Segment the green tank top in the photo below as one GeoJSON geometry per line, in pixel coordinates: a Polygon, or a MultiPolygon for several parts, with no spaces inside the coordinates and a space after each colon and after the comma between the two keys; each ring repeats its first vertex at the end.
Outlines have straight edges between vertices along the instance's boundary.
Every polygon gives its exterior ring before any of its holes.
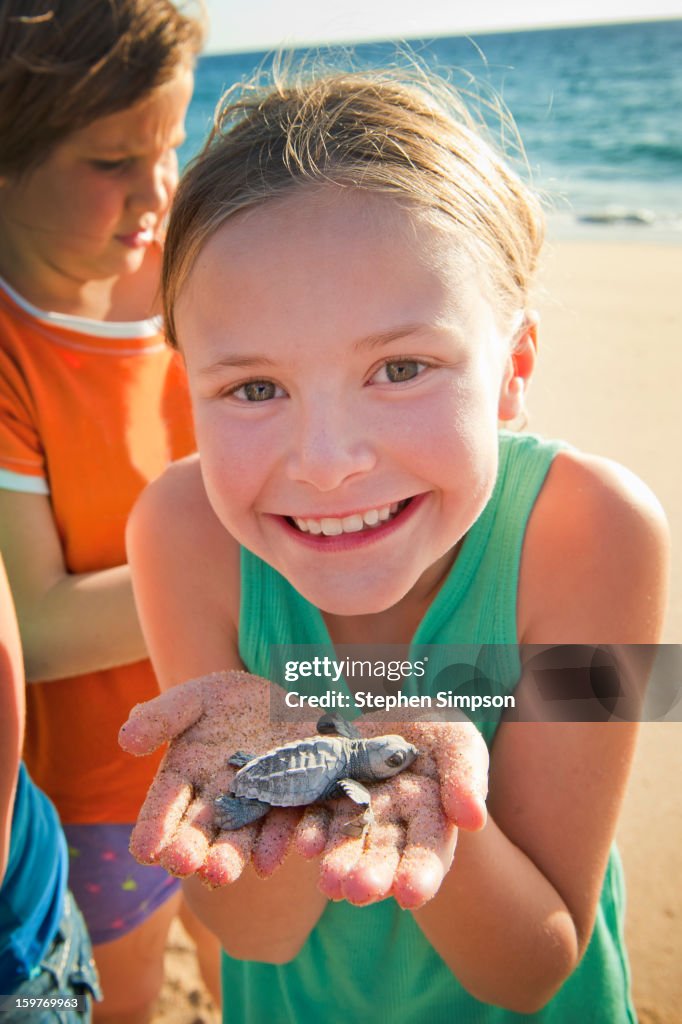
{"type": "MultiPolygon", "coordinates": [[[[402,911],[392,898],[363,909],[330,901],[298,957],[283,966],[237,961],[223,953],[224,1020],[233,1024],[301,1024],[313,1019],[329,1024],[507,1024],[517,1021],[558,1024],[635,1024],[623,938],[624,890],[621,863],[614,847],[609,860],[592,938],[580,965],[549,1004],[536,1015],[522,1015],[484,1004],[468,994],[425,938],[409,911],[402,911]]],[[[511,691],[521,675],[517,651],[516,598],[522,544],[530,513],[560,444],[501,431],[498,477],[491,499],[466,536],[449,575],[417,629],[412,645],[498,645],[495,670],[501,687],[511,691]]],[[[305,600],[281,575],[251,553],[243,549],[241,569],[240,655],[249,671],[268,677],[273,644],[332,645],[320,611],[305,600]]],[[[478,726],[490,746],[502,711],[492,712],[478,726]]]]}

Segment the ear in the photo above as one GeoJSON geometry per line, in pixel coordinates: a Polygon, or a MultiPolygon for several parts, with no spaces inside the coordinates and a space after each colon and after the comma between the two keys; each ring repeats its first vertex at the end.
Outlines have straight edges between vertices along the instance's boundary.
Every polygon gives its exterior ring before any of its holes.
{"type": "Polygon", "coordinates": [[[523,413],[525,406],[525,395],[535,367],[537,352],[537,316],[530,315],[516,338],[514,346],[508,358],[502,385],[498,410],[498,420],[505,422],[512,421],[523,413]]]}

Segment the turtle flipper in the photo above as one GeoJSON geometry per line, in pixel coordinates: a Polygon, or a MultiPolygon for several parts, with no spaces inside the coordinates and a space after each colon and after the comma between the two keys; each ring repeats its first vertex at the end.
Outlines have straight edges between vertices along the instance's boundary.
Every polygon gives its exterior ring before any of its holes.
{"type": "Polygon", "coordinates": [[[240,750],[230,756],[227,763],[233,766],[240,768],[244,766],[253,760],[254,760],[257,755],[250,754],[240,750]]]}
{"type": "Polygon", "coordinates": [[[361,806],[364,805],[364,809],[360,814],[346,822],[341,831],[345,835],[358,838],[362,837],[368,828],[374,821],[374,816],[371,807],[371,797],[368,789],[356,780],[348,779],[340,779],[337,784],[337,789],[361,806]]]}
{"type": "Polygon", "coordinates": [[[360,738],[360,734],[354,725],[335,712],[327,712],[319,719],[316,727],[319,734],[326,735],[336,735],[350,739],[356,739],[360,738]]]}
{"type": "Polygon", "coordinates": [[[214,803],[216,824],[223,830],[232,831],[256,821],[267,814],[271,808],[271,804],[262,801],[240,797],[236,797],[230,794],[223,794],[215,799],[214,803]]]}

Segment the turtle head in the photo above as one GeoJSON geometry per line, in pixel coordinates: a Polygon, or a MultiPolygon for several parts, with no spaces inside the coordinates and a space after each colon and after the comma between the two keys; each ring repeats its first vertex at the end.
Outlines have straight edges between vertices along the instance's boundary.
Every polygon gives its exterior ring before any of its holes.
{"type": "Polygon", "coordinates": [[[411,765],[418,755],[418,750],[399,735],[385,735],[366,741],[366,752],[371,779],[378,780],[390,778],[411,765]]]}

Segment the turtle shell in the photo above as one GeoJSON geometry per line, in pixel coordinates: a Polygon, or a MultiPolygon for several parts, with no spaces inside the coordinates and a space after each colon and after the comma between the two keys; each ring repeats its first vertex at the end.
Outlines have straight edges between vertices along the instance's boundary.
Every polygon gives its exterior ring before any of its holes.
{"type": "Polygon", "coordinates": [[[236,797],[261,800],[275,806],[302,806],[323,798],[326,791],[347,774],[347,741],[338,737],[320,736],[279,747],[255,758],[239,770],[233,780],[232,791],[236,797]]]}

